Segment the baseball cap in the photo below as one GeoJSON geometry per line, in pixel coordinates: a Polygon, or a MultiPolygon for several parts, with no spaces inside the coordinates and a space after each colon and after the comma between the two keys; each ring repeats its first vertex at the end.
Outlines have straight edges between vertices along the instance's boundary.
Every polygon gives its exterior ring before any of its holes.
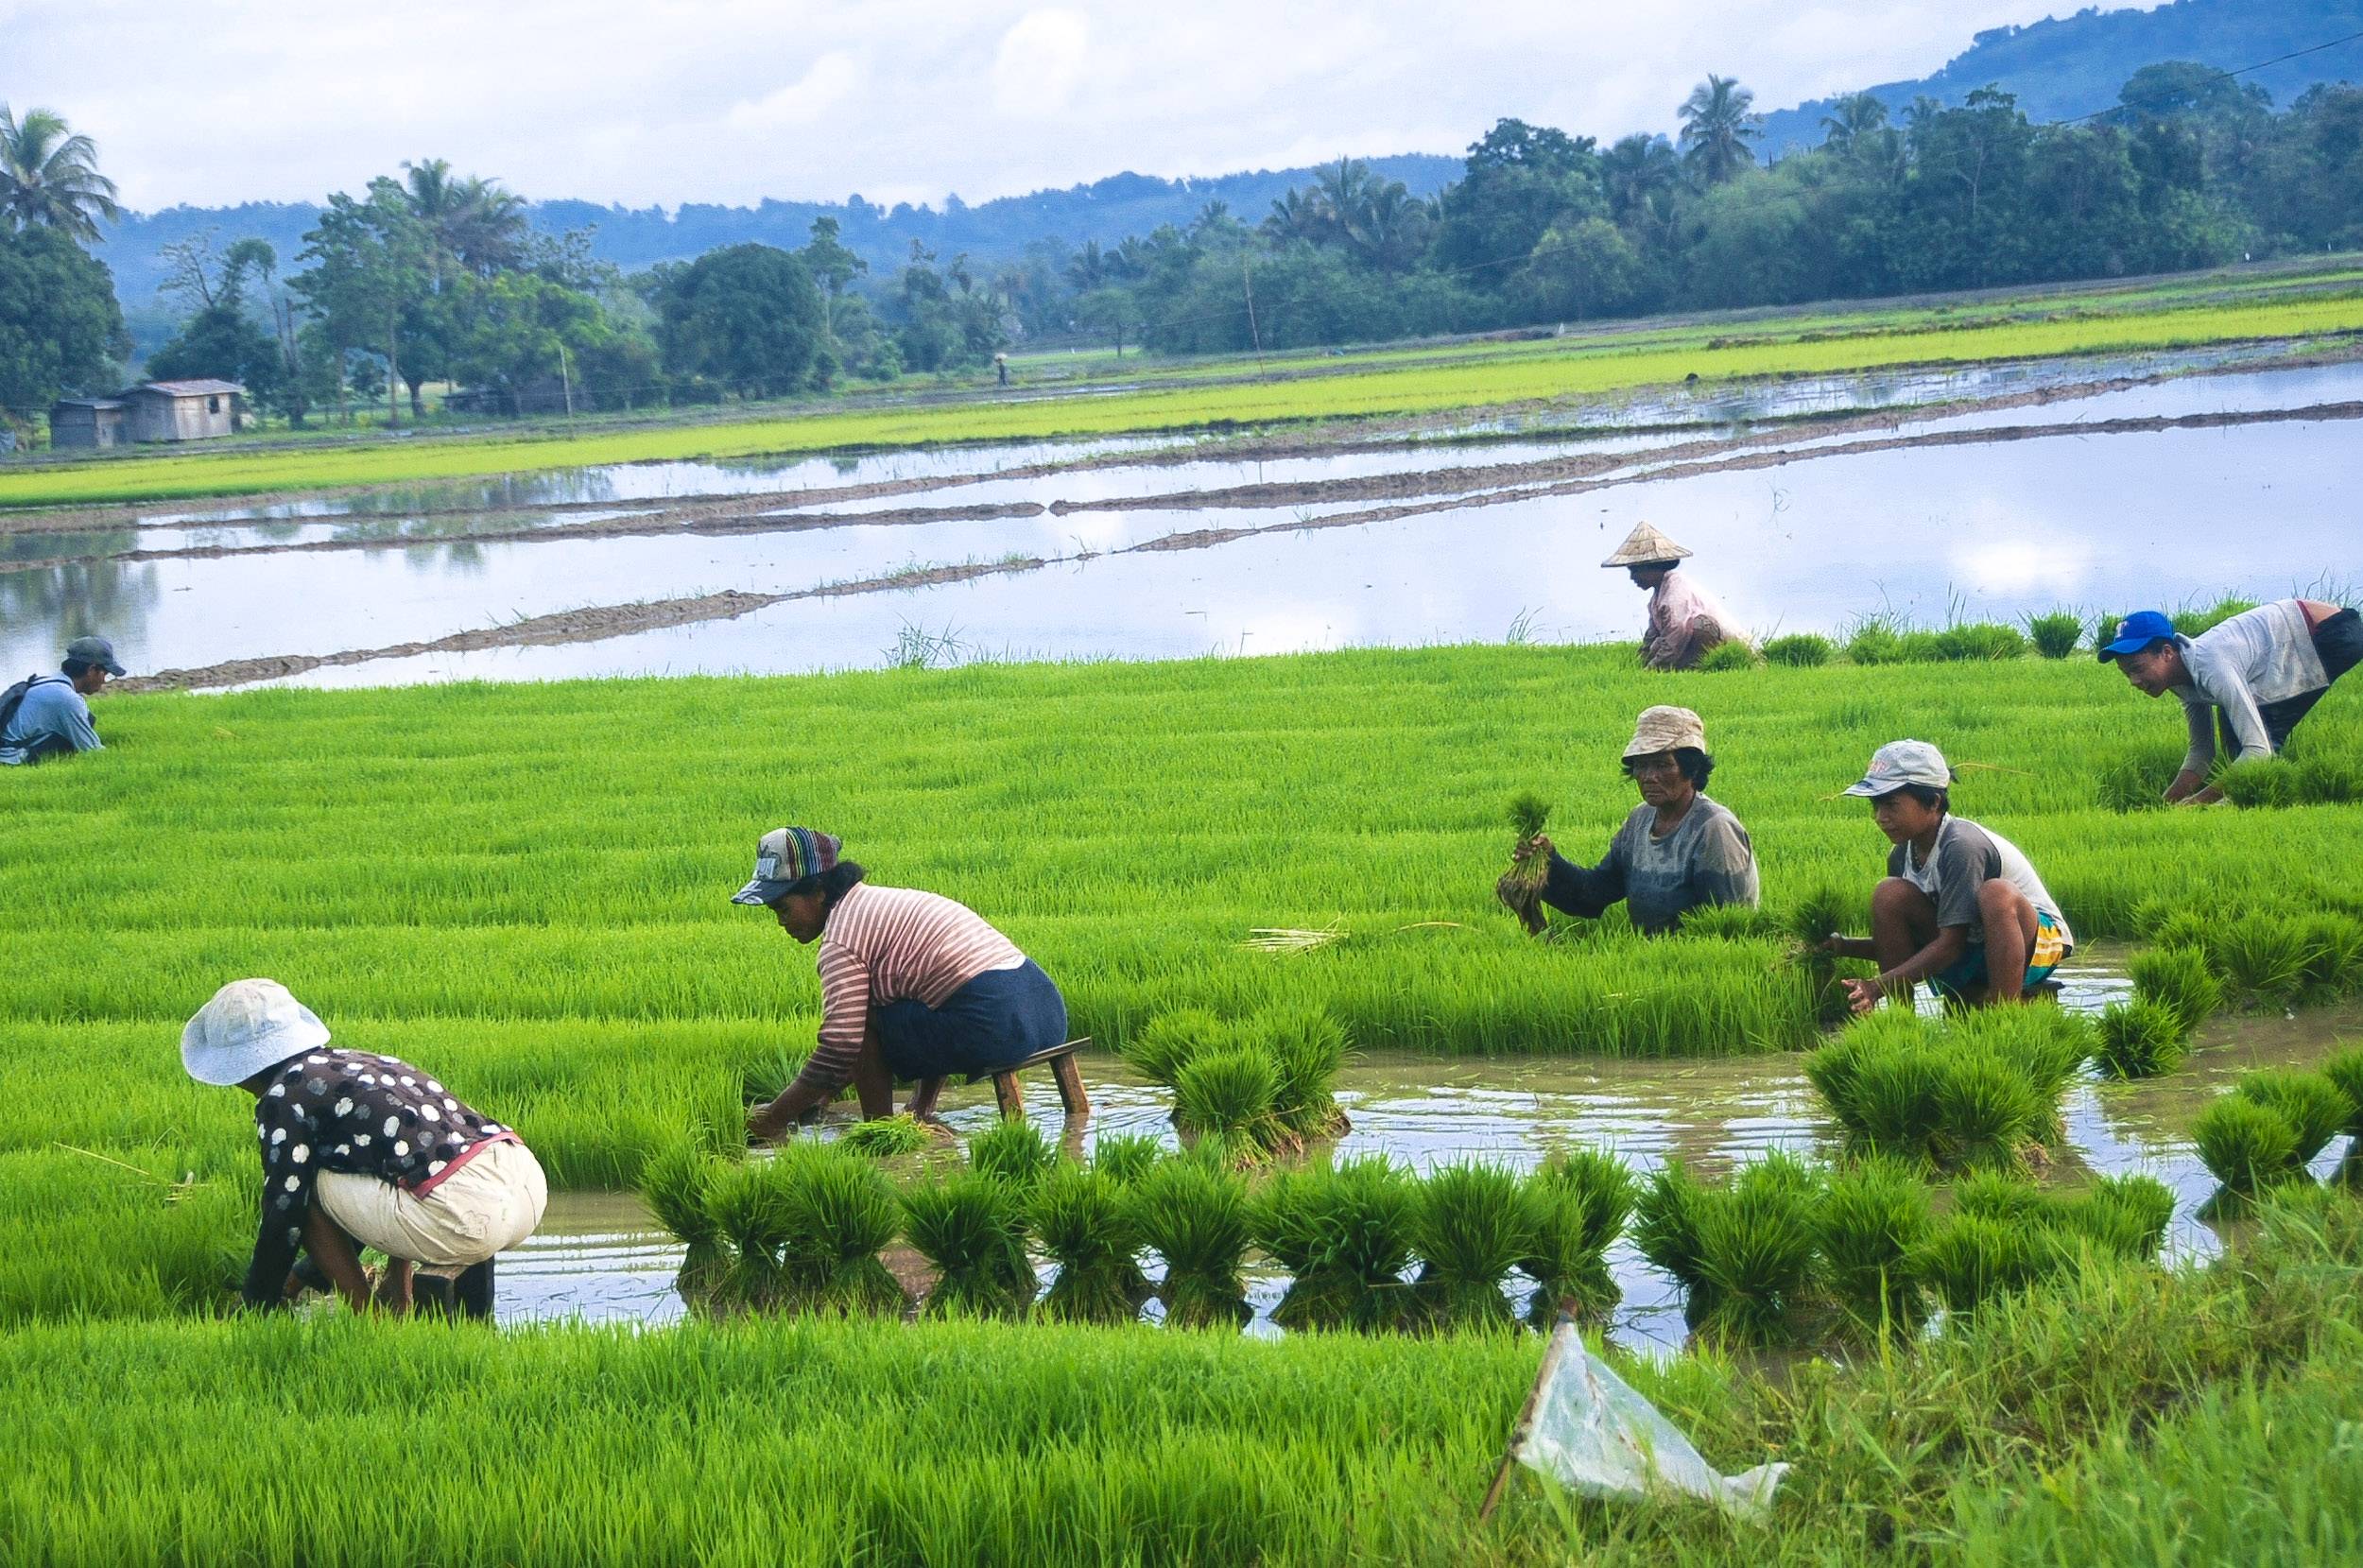
{"type": "Polygon", "coordinates": [[[1909,784],[1940,789],[1950,787],[1955,776],[1940,750],[1931,743],[1906,738],[1878,747],[1863,779],[1842,792],[1845,796],[1875,798],[1890,794],[1909,784]]]}
{"type": "Polygon", "coordinates": [[[2170,619],[2161,611],[2142,611],[2130,615],[2118,623],[2114,638],[2096,649],[2098,660],[2106,663],[2125,655],[2139,652],[2160,639],[2171,639],[2177,634],[2170,619]]]}
{"type": "Polygon", "coordinates": [[[111,641],[105,637],[93,635],[77,638],[68,644],[63,654],[64,659],[104,668],[112,676],[121,678],[128,672],[117,661],[111,641]]]}
{"type": "Polygon", "coordinates": [[[750,905],[768,905],[786,893],[796,883],[833,869],[837,864],[841,839],[808,828],[791,826],[772,830],[759,839],[753,878],[733,897],[733,903],[750,905]]]}

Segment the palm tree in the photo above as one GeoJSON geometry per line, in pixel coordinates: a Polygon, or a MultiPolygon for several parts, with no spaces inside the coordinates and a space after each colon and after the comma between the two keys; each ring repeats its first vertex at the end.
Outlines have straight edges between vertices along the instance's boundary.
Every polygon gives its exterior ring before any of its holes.
{"type": "Polygon", "coordinates": [[[402,164],[408,176],[406,197],[411,212],[433,231],[441,249],[463,267],[482,278],[521,267],[526,257],[528,228],[524,198],[481,177],[453,179],[448,161],[437,159],[402,164]]]}
{"type": "Polygon", "coordinates": [[[1625,136],[1600,156],[1601,180],[1613,219],[1622,224],[1632,225],[1658,219],[1658,198],[1670,195],[1680,183],[1680,160],[1664,137],[1637,132],[1625,136]]]}
{"type": "Polygon", "coordinates": [[[1708,185],[1724,182],[1755,162],[1749,142],[1761,137],[1761,117],[1752,113],[1752,94],[1734,79],[1710,75],[1705,82],[1696,88],[1679,111],[1683,123],[1680,140],[1686,149],[1685,157],[1708,185]]]}
{"type": "Polygon", "coordinates": [[[1887,126],[1889,117],[1888,106],[1871,93],[1860,92],[1834,100],[1831,112],[1820,121],[1826,133],[1824,147],[1839,154],[1851,153],[1867,138],[1887,126]]]}
{"type": "Polygon", "coordinates": [[[40,224],[57,228],[78,240],[95,242],[101,238],[95,218],[119,219],[115,183],[97,173],[95,146],[88,136],[68,134],[67,121],[50,110],[32,109],[19,121],[6,104],[0,104],[0,212],[13,227],[40,224]]]}

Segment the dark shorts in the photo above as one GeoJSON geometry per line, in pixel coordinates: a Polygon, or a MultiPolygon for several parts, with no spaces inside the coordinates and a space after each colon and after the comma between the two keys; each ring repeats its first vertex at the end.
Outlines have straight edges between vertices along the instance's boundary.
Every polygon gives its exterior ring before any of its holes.
{"type": "Polygon", "coordinates": [[[1030,957],[1019,968],[987,972],[967,982],[935,1009],[912,998],[888,1004],[876,1011],[882,1054],[896,1078],[913,1080],[957,1075],[978,1075],[1005,1068],[1066,1041],[1067,1014],[1062,996],[1044,972],[1030,957]]]}
{"type": "MultiPolygon", "coordinates": [[[[2363,661],[2363,617],[2351,608],[2325,619],[2314,631],[2312,640],[2326,671],[2325,686],[2257,707],[2273,750],[2278,754],[2285,747],[2290,733],[2335,681],[2363,661]]],[[[2238,743],[2219,717],[2225,757],[2237,756],[2238,743]]]]}

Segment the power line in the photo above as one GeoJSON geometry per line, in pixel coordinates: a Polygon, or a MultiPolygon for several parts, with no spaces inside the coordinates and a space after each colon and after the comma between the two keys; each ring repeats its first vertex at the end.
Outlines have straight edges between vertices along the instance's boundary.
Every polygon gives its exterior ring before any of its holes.
{"type": "MultiPolygon", "coordinates": [[[[2363,30],[2331,41],[2293,51],[2252,65],[2233,70],[2216,72],[2200,78],[2200,84],[2230,79],[2363,39],[2363,30]]],[[[2120,112],[2134,105],[2121,101],[2118,105],[2086,114],[2051,122],[2056,125],[2073,125],[2120,112]]],[[[2157,95],[2145,101],[2155,102],[2168,95],[2157,95]]]]}

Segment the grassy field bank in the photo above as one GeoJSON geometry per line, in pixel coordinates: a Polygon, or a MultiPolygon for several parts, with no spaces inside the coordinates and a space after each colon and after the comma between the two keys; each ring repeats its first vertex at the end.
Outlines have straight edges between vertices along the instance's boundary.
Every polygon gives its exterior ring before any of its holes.
{"type": "Polygon", "coordinates": [[[638,460],[768,457],[954,443],[1268,427],[1295,422],[1423,416],[1625,391],[1698,378],[1709,381],[2070,354],[2104,354],[2267,339],[2302,341],[2363,332],[2363,288],[2344,260],[2312,277],[2209,278],[2127,291],[2049,292],[1964,305],[1817,307],[1722,320],[1617,324],[1548,339],[1401,349],[1337,359],[1318,353],[1274,357],[1250,380],[1243,362],[1132,367],[1110,386],[1013,396],[947,393],[888,401],[870,396],[783,411],[777,405],[725,422],[704,415],[647,423],[594,422],[580,437],[540,428],[513,435],[423,435],[405,439],[324,433],[317,442],[0,467],[0,506],[82,504],[390,483],[638,460]]]}

